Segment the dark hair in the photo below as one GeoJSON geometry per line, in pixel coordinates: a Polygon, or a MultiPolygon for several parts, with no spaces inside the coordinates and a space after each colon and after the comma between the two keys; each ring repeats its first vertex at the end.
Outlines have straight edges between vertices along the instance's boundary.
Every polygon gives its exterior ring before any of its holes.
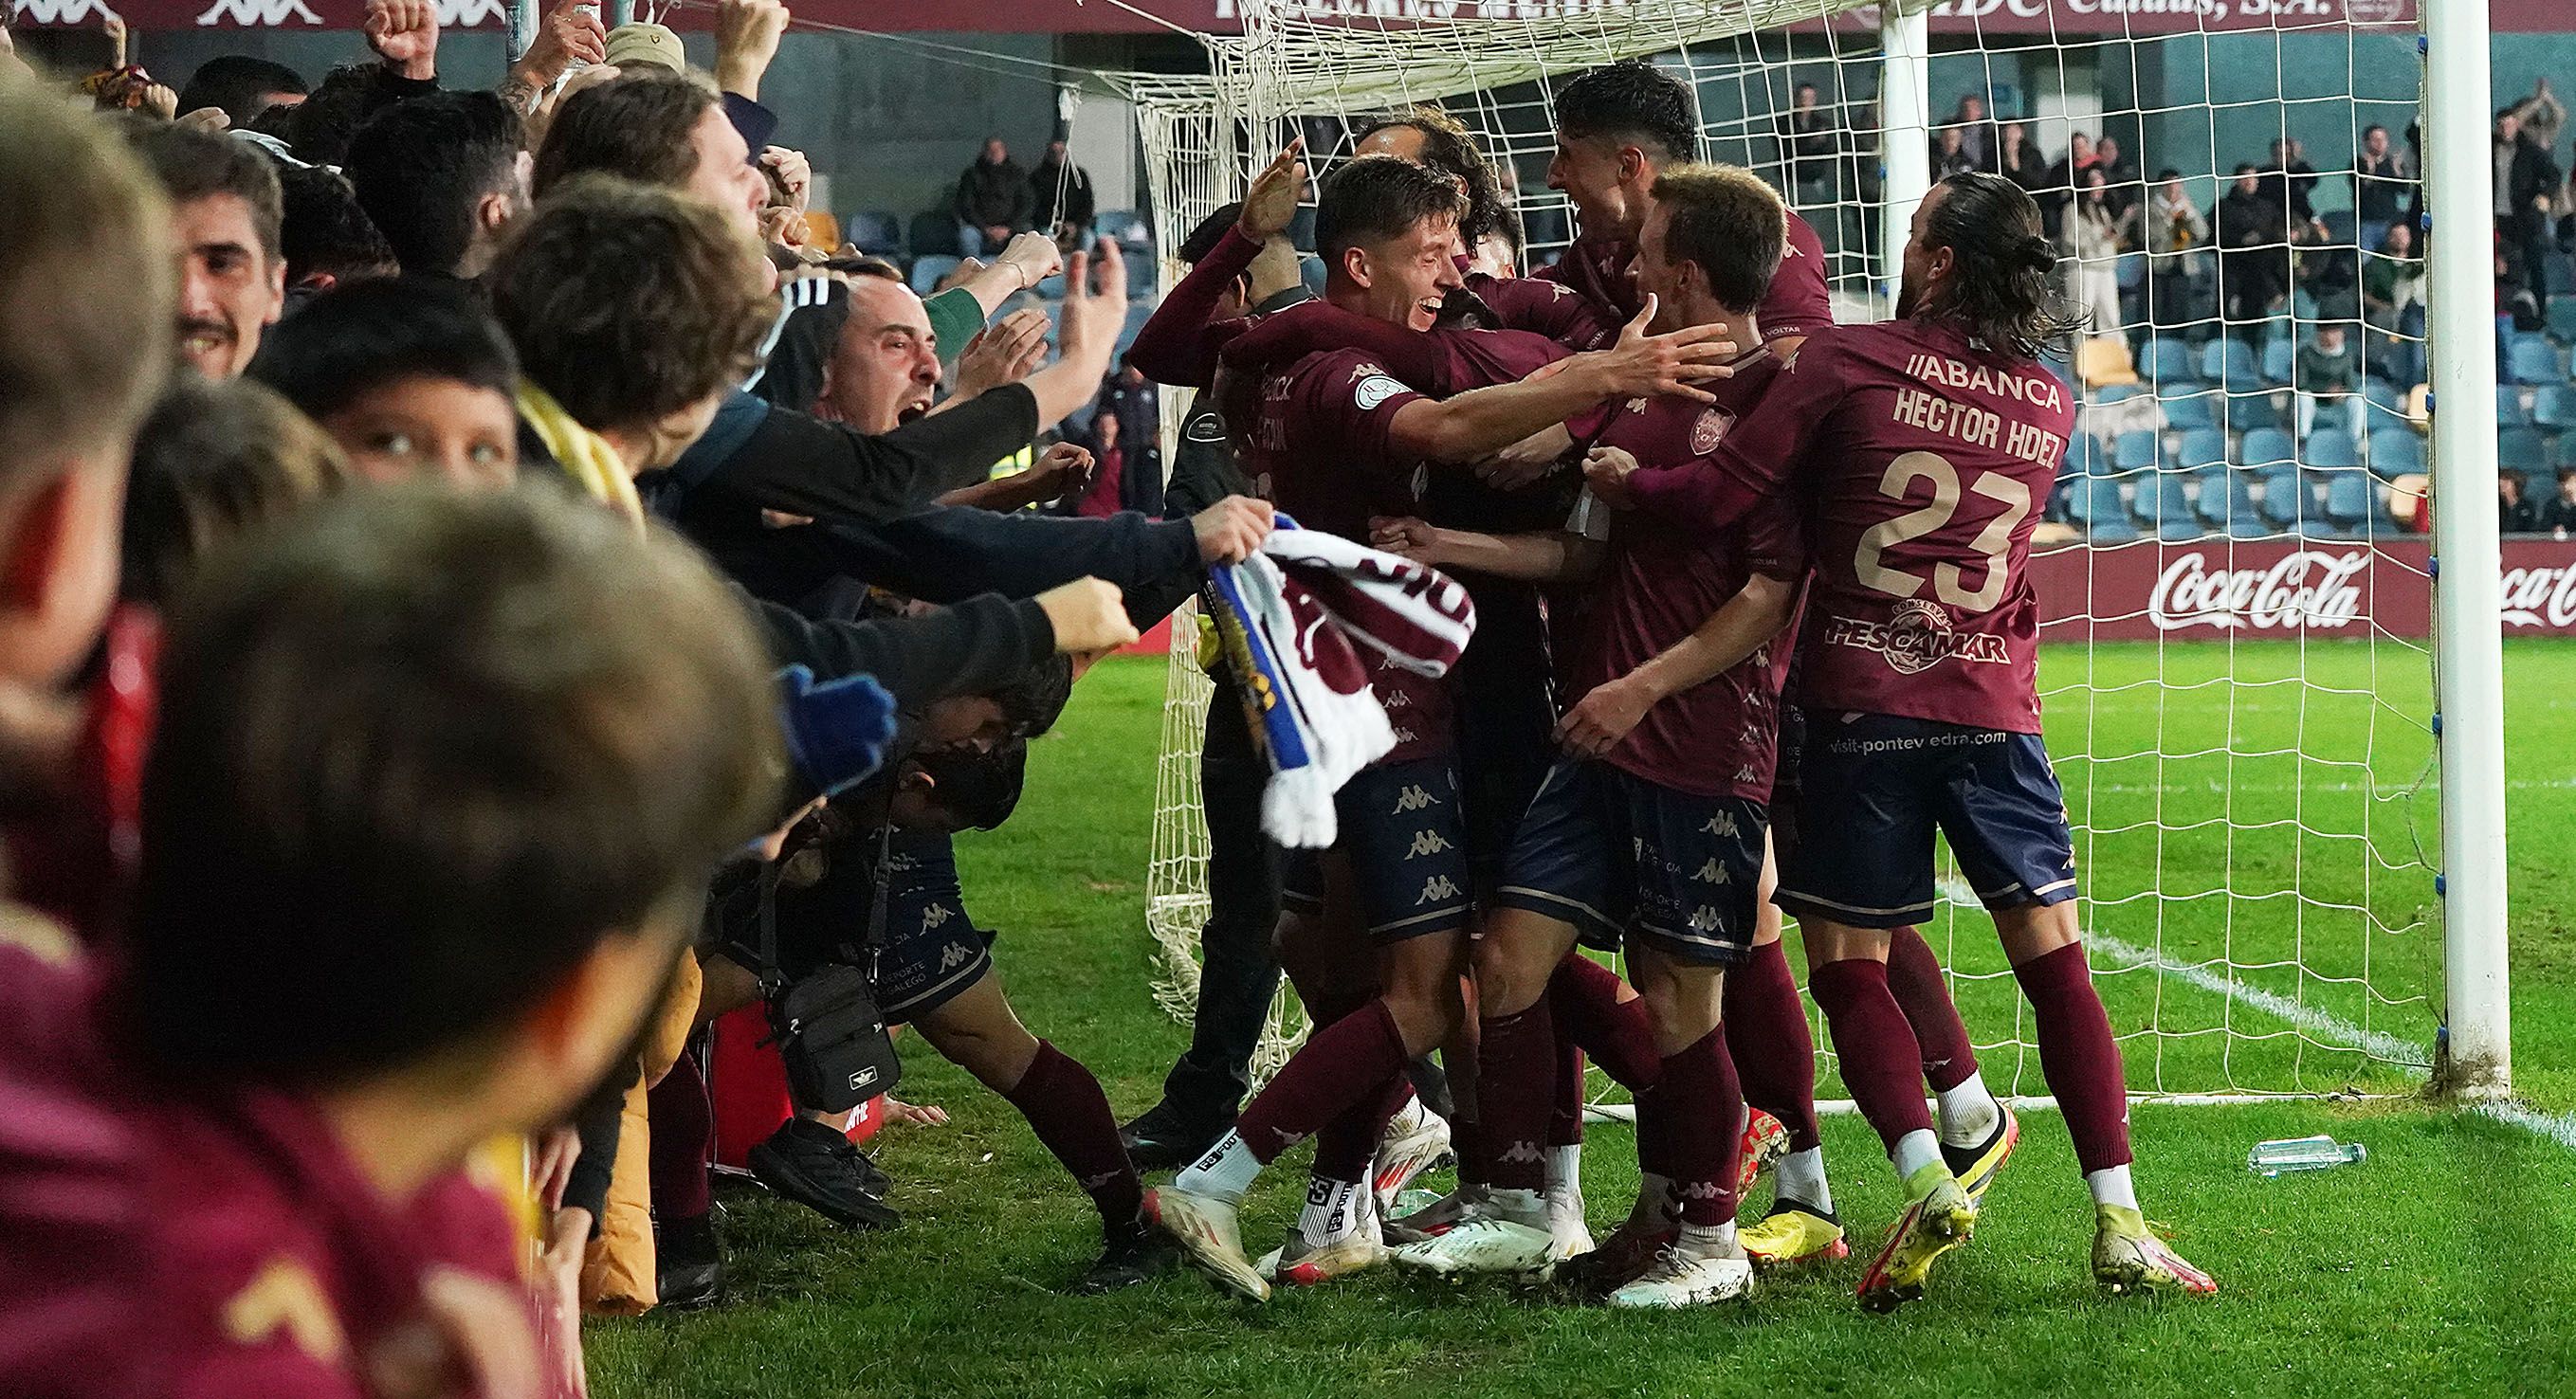
{"type": "Polygon", "coordinates": [[[1074,677],[1069,656],[1055,655],[1042,660],[1004,686],[991,692],[990,697],[999,705],[1011,736],[1022,739],[1037,737],[1053,727],[1068,702],[1074,677]]]}
{"type": "Polygon", "coordinates": [[[297,160],[336,167],[343,165],[350,142],[363,123],[385,108],[407,98],[402,80],[383,64],[374,62],[335,67],[305,100],[292,106],[273,108],[251,122],[248,129],[282,139],[297,160]]]}
{"type": "Polygon", "coordinates": [[[1212,253],[1228,231],[1239,221],[1241,210],[1240,202],[1229,202],[1216,210],[1196,225],[1180,245],[1179,256],[1184,265],[1195,265],[1212,253]]]}
{"type": "Polygon", "coordinates": [[[435,93],[396,104],[375,115],[355,132],[348,146],[345,168],[358,199],[380,229],[405,271],[456,273],[465,262],[477,233],[477,205],[487,195],[509,191],[525,132],[518,112],[494,93],[469,91],[435,93]]]}
{"type": "Polygon", "coordinates": [[[365,210],[360,207],[348,181],[322,166],[281,165],[277,171],[281,187],[283,215],[281,237],[287,284],[292,287],[316,275],[328,275],[335,283],[394,273],[397,265],[394,251],[365,210]]]}
{"type": "Polygon", "coordinates": [[[1456,118],[1437,106],[1423,105],[1375,120],[1358,134],[1357,142],[1381,131],[1401,127],[1419,132],[1423,138],[1421,163],[1463,182],[1466,192],[1467,208],[1460,220],[1461,241],[1471,249],[1476,241],[1507,219],[1496,171],[1478,147],[1474,137],[1456,118]]]}
{"type": "Polygon", "coordinates": [[[1785,203],[1772,187],[1743,167],[1720,165],[1679,165],[1657,176],[1651,191],[1658,207],[1670,210],[1665,234],[1666,260],[1693,262],[1708,280],[1712,296],[1729,311],[1741,314],[1755,310],[1766,296],[1787,248],[1785,203]]]}
{"type": "Polygon", "coordinates": [[[2564,484],[2572,479],[2576,479],[2576,466],[2565,466],[2558,468],[2555,478],[2559,484],[2564,484]]]}
{"type": "Polygon", "coordinates": [[[956,829],[990,830],[998,827],[1014,812],[1025,786],[1027,748],[1024,742],[1011,739],[987,752],[965,749],[917,753],[908,764],[932,782],[929,801],[948,815],[956,829]]]}
{"type": "Polygon", "coordinates": [[[334,441],[274,390],[248,379],[216,383],[184,374],[168,390],[137,431],[122,526],[122,596],[167,610],[177,599],[202,558],[217,545],[345,485],[349,470],[334,441]]]}
{"type": "Polygon", "coordinates": [[[1427,166],[1388,155],[1370,155],[1347,160],[1321,183],[1315,234],[1318,252],[1328,265],[1336,264],[1346,249],[1395,239],[1426,220],[1456,220],[1464,215],[1467,201],[1452,178],[1427,166]]]}
{"type": "Polygon", "coordinates": [[[318,420],[329,416],[385,384],[415,376],[453,380],[512,396],[519,376],[516,355],[492,317],[462,284],[428,278],[384,278],[352,282],[325,293],[267,331],[248,373],[318,420]]]}
{"type": "Polygon", "coordinates": [[[1633,144],[1664,161],[1690,161],[1697,155],[1698,131],[1691,91],[1686,85],[1644,60],[1628,60],[1587,71],[1567,82],[1554,96],[1556,127],[1561,135],[1633,144]]]}
{"type": "Polygon", "coordinates": [[[872,255],[828,258],[818,265],[827,270],[849,275],[905,283],[906,279],[900,268],[887,259],[872,255]]]}
{"type": "Polygon", "coordinates": [[[209,561],[172,623],[142,801],[143,859],[125,941],[126,1031],[172,1070],[310,1090],[472,1054],[549,994],[606,938],[634,934],[685,947],[713,867],[763,829],[783,770],[775,690],[750,621],[694,550],[585,502],[546,493],[392,487],[344,493],[209,561]]]}
{"type": "Polygon", "coordinates": [[[0,413],[0,491],[60,468],[69,456],[123,445],[164,384],[176,344],[170,331],[175,305],[172,219],[154,179],[109,126],[33,82],[0,81],[0,265],[0,413]]]}
{"type": "Polygon", "coordinates": [[[2241,162],[2234,167],[2233,176],[2240,177],[2251,174],[2258,174],[2262,173],[2259,167],[2249,162],[2241,162]]]}
{"type": "Polygon", "coordinates": [[[218,195],[236,195],[248,205],[254,229],[266,258],[280,259],[283,221],[282,192],[273,158],[250,142],[179,123],[128,117],[119,122],[130,144],[156,177],[175,206],[218,195]]]}
{"type": "Polygon", "coordinates": [[[1996,353],[2022,359],[2035,358],[2055,338],[2082,325],[2082,318],[2066,310],[2049,284],[2056,262],[2056,247],[2042,233],[2040,210],[2030,194],[2008,178],[1983,172],[1965,172],[1945,178],[1934,187],[1940,194],[1926,215],[1923,238],[1926,248],[1949,248],[1954,260],[1953,274],[1940,304],[1918,308],[1918,314],[1951,322],[1996,353]]]}
{"type": "MultiPolygon", "coordinates": [[[[758,345],[775,320],[776,298],[767,290],[758,247],[714,206],[681,193],[591,174],[558,190],[517,222],[484,279],[496,318],[517,350],[523,371],[587,428],[630,428],[658,421],[735,383],[755,364],[758,345]]],[[[622,79],[581,95],[625,85],[622,79]]]]}
{"type": "Polygon", "coordinates": [[[295,70],[270,60],[243,55],[221,55],[199,65],[178,95],[177,111],[182,114],[213,106],[224,111],[232,128],[245,129],[268,108],[265,97],[273,93],[309,94],[310,87],[295,70]]]}
{"type": "Polygon", "coordinates": [[[691,138],[692,130],[719,98],[714,88],[696,77],[656,70],[618,78],[577,92],[560,105],[535,156],[532,191],[540,199],[570,177],[585,172],[602,172],[646,184],[675,187],[688,183],[698,159],[691,138]]]}
{"type": "Polygon", "coordinates": [[[2170,166],[2166,166],[2159,169],[2154,181],[2160,183],[2182,179],[2183,177],[2179,170],[2170,166]]]}

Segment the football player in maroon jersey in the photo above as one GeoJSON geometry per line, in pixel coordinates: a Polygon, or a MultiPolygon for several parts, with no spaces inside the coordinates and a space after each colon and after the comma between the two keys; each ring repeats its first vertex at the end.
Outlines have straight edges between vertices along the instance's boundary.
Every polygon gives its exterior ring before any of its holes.
{"type": "Polygon", "coordinates": [[[2033,1012],[2043,1072],[2065,1115],[2097,1214],[2093,1272],[2107,1290],[2215,1291],[2215,1283],[2148,1232],[2134,1196],[2122,1062],[2080,944],[2071,830],[2042,740],[2035,671],[2039,609],[2026,568],[2030,537],[2075,420],[2067,389],[2035,357],[2070,325],[2048,287],[2055,258],[2029,194],[1998,176],[1968,172],[1935,186],[1913,220],[1896,321],[1816,331],[1755,412],[1717,447],[1711,469],[1587,469],[1596,492],[1710,529],[1753,511],[1795,477],[1810,509],[1813,576],[1799,659],[1808,726],[1799,837],[1786,852],[1776,902],[1800,917],[1815,998],[1826,1013],[1848,1086],[1890,1150],[1910,1203],[1859,1287],[1864,1303],[1886,1310],[1919,1295],[1936,1258],[1967,1239],[1979,1207],[1941,1154],[1919,1086],[1920,1046],[1887,986],[1887,928],[1918,922],[1934,907],[1933,833],[1942,834],[1992,917],[2033,1012]]]}

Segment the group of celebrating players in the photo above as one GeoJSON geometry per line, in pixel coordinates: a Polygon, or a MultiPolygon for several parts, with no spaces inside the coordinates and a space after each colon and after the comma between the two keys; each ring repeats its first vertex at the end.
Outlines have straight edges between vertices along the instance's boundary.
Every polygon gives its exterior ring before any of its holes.
{"type": "MultiPolygon", "coordinates": [[[[1266,168],[1146,329],[1157,378],[1199,385],[1253,489],[1302,523],[1457,573],[1479,609],[1475,642],[1447,680],[1372,670],[1398,743],[1339,792],[1336,846],[1285,858],[1278,950],[1318,1029],[1213,1146],[1146,1199],[1146,1214],[1222,1287],[1255,1300],[1389,1260],[1446,1273],[1546,1273],[1619,1307],[1688,1307],[1746,1296],[1756,1271],[1848,1254],[1821,1157],[1808,1022],[1780,944],[1782,910],[1794,915],[1846,1086],[1884,1142],[1907,1202],[1857,1287],[1876,1311],[1919,1297],[1937,1259],[1967,1241],[2020,1127],[1987,1089],[1936,960],[1915,929],[1935,908],[1934,831],[1991,915],[2032,1013],[2041,1058],[2095,1205],[2094,1277],[2108,1291],[2216,1289],[2147,1228],[2133,1191],[2122,1060],[2080,944],[2070,823],[2041,739],[2029,543],[2074,423],[2069,391],[2037,359],[2070,326],[2048,289],[2054,254],[2026,192],[1974,172],[1936,185],[1914,216],[1895,321],[1834,326],[1815,233],[1755,174],[1699,163],[1690,92],[1647,63],[1619,63],[1560,86],[1551,184],[1571,199],[1580,236],[1558,266],[1518,279],[1486,252],[1506,213],[1472,137],[1430,109],[1379,122],[1321,183],[1314,237],[1328,276],[1321,298],[1251,317],[1247,274],[1284,232],[1306,182],[1300,142],[1266,168]],[[1584,1224],[1578,1145],[1585,1056],[1634,1094],[1641,1192],[1627,1220],[1596,1246],[1584,1224]],[[1317,1139],[1307,1204],[1275,1255],[1254,1263],[1238,1212],[1257,1174],[1305,1138],[1317,1139]],[[1433,1206],[1396,1216],[1395,1194],[1442,1146],[1455,1146],[1460,1188],[1433,1206]],[[1445,1135],[1419,1101],[1417,1060],[1438,1051],[1454,1103],[1445,1135]],[[1759,1157],[1776,1157],[1772,1208],[1738,1229],[1738,1199],[1759,1157]],[[1624,982],[1578,947],[1624,950],[1624,982]]],[[[1221,679],[1212,731],[1243,698],[1221,679]]]]}

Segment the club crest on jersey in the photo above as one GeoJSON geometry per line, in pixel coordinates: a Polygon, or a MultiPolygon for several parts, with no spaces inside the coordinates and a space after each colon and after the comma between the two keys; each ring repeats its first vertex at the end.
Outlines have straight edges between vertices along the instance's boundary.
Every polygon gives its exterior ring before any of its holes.
{"type": "Polygon", "coordinates": [[[1705,455],[1715,450],[1734,420],[1733,414],[1713,406],[1704,409],[1694,421],[1689,435],[1688,448],[1693,455],[1705,455]]]}
{"type": "Polygon", "coordinates": [[[1357,407],[1364,411],[1372,410],[1399,394],[1407,392],[1407,386],[1372,364],[1363,364],[1352,371],[1357,386],[1353,389],[1353,398],[1357,407]]]}
{"type": "Polygon", "coordinates": [[[1947,610],[1935,602],[1918,598],[1899,601],[1884,624],[1855,618],[1832,618],[1825,628],[1825,644],[1878,651],[1899,674],[1913,675],[1948,659],[2005,665],[2011,661],[2003,637],[1991,634],[1957,632],[1947,610]]]}

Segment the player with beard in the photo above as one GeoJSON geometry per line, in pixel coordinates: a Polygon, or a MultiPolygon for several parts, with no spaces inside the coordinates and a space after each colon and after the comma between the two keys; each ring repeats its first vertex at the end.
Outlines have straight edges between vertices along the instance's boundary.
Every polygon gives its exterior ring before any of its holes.
{"type": "MultiPolygon", "coordinates": [[[[1677,1307],[1742,1297],[1752,1288],[1751,1262],[1734,1236],[1742,1099],[1719,1019],[1725,971],[1750,956],[1756,932],[1775,708],[1787,652],[1770,644],[1791,619],[1806,569],[1792,503],[1776,498],[1725,532],[1699,531],[1695,522],[1628,514],[1608,528],[1608,549],[1580,532],[1495,539],[1405,521],[1385,536],[1427,562],[1549,581],[1603,579],[1589,616],[1561,633],[1579,654],[1559,658],[1577,699],[1556,732],[1564,750],[1521,823],[1475,959],[1481,1023],[1478,1085],[1490,1196],[1478,1214],[1440,1238],[1402,1250],[1398,1259],[1441,1271],[1532,1271],[1552,1259],[1541,1168],[1556,1027],[1549,986],[1580,936],[1626,941],[1643,1019],[1660,1065],[1637,1097],[1640,1164],[1647,1177],[1641,1220],[1583,1271],[1618,1306],[1677,1307]]],[[[1733,342],[1759,346],[1757,315],[1785,243],[1784,206],[1775,191],[1741,168],[1676,166],[1657,178],[1634,275],[1663,311],[1656,327],[1714,326],[1733,342]]],[[[1779,364],[1759,347],[1741,356],[1709,408],[1672,399],[1631,401],[1598,436],[1592,460],[1694,469],[1774,382],[1779,364]]]]}
{"type": "MultiPolygon", "coordinates": [[[[1315,1008],[1323,1025],[1212,1150],[1149,1200],[1149,1210],[1224,1287],[1260,1299],[1269,1287],[1243,1254],[1236,1208],[1261,1168],[1290,1145],[1329,1126],[1316,1155],[1317,1190],[1283,1253],[1282,1272],[1346,1271],[1377,1259],[1367,1168],[1385,1121],[1400,1103],[1406,1062],[1447,1040],[1463,1016],[1460,983],[1469,902],[1446,687],[1382,665],[1370,677],[1397,730],[1397,746],[1339,792],[1337,863],[1346,866],[1377,965],[1374,993],[1355,1005],[1315,1008]]],[[[1412,511],[1415,478],[1427,464],[1469,462],[1610,400],[1676,394],[1707,402],[1693,381],[1722,376],[1732,348],[1705,329],[1649,337],[1641,316],[1611,349],[1574,356],[1542,375],[1433,401],[1358,352],[1311,353],[1235,381],[1225,411],[1257,488],[1306,526],[1364,539],[1371,517],[1412,511]]],[[[1452,254],[1463,200],[1454,181],[1424,167],[1382,156],[1351,160],[1324,185],[1316,237],[1329,265],[1328,300],[1394,325],[1426,329],[1460,276],[1452,254]]],[[[1294,201],[1303,176],[1291,149],[1246,194],[1244,224],[1255,228],[1294,201]]],[[[1320,904],[1326,861],[1305,860],[1297,892],[1320,904]]],[[[1326,954],[1347,964],[1365,955],[1354,949],[1326,954]]]]}
{"type": "Polygon", "coordinates": [[[1794,479],[1811,503],[1814,584],[1799,657],[1809,730],[1797,839],[1789,846],[1775,901],[1800,918],[1815,998],[1826,1013],[1846,1081],[1904,1179],[1908,1205],[1858,1289],[1865,1305],[1884,1311],[1920,1295],[1934,1261],[1969,1237],[1979,1206],[1943,1157],[1919,1088],[1920,1044],[1888,987],[1888,930],[1923,918],[1933,908],[1933,833],[1940,831],[1991,914],[2033,1015],[2043,1072],[2064,1113],[2095,1209],[2094,1276],[2106,1290],[2214,1291],[2216,1284],[2148,1231],[2134,1195],[2122,1061],[2080,944],[2072,840],[2062,795],[2042,742],[2036,671],[2038,604],[2025,568],[2036,510],[2052,485],[2075,417],[2064,386],[2035,360],[2044,345],[2071,326],[2048,289],[2055,258],[2030,195],[2002,177],[1968,172],[1937,184],[1917,211],[1906,251],[1897,321],[1815,332],[1763,403],[1713,453],[1715,469],[1586,468],[1593,488],[1612,501],[1712,530],[1759,508],[1794,479]]]}

